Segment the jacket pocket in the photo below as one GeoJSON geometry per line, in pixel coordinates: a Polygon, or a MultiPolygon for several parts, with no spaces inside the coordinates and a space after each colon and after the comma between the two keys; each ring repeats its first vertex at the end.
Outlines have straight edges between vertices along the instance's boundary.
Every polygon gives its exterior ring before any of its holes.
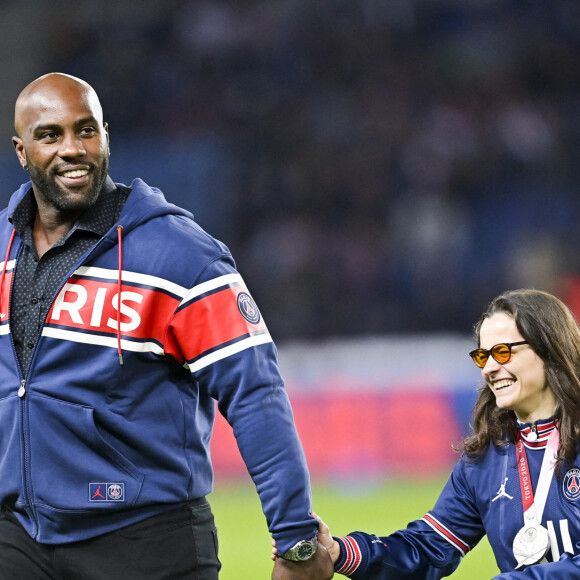
{"type": "Polygon", "coordinates": [[[120,504],[127,506],[135,504],[145,478],[132,463],[101,436],[95,423],[93,408],[36,395],[29,395],[29,407],[27,431],[29,447],[29,456],[25,469],[32,486],[32,492],[36,502],[58,509],[75,510],[84,510],[120,504]]]}
{"type": "Polygon", "coordinates": [[[22,484],[22,451],[21,442],[20,399],[14,395],[0,399],[0,497],[14,501],[19,497],[22,484]]]}

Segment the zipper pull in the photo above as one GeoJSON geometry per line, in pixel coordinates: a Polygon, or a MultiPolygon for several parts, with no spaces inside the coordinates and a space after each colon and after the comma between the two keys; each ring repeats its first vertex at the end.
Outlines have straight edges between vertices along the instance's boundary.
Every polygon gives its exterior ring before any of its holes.
{"type": "Polygon", "coordinates": [[[21,382],[20,387],[18,391],[18,395],[20,398],[24,397],[24,396],[26,392],[25,384],[26,386],[26,381],[24,378],[21,382]]]}
{"type": "Polygon", "coordinates": [[[531,431],[528,437],[528,440],[532,442],[536,441],[538,439],[537,428],[537,424],[535,423],[533,423],[531,427],[531,431]]]}

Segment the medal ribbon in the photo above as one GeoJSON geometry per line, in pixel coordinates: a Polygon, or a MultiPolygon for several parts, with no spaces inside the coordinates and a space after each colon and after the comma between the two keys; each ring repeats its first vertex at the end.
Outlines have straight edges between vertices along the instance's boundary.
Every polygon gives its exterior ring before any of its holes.
{"type": "Polygon", "coordinates": [[[519,432],[516,444],[516,451],[524,515],[524,523],[532,522],[541,523],[543,513],[555,467],[557,452],[560,440],[558,428],[556,426],[548,438],[536,489],[535,498],[532,486],[531,476],[529,469],[524,442],[522,435],[519,432]]]}

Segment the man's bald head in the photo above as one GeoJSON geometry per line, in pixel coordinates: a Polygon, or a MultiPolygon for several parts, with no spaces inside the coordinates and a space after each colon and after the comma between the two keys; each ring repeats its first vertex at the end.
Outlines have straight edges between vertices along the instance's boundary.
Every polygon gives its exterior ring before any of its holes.
{"type": "Polygon", "coordinates": [[[15,151],[22,168],[28,171],[38,206],[40,214],[64,217],[65,222],[78,216],[95,202],[108,175],[109,141],[107,124],[103,122],[102,108],[96,93],[88,83],[75,77],[60,73],[51,73],[38,78],[27,86],[18,97],[15,106],[15,128],[17,135],[12,138],[15,151]]]}
{"type": "Polygon", "coordinates": [[[76,101],[84,102],[91,111],[99,123],[103,126],[103,111],[98,96],[92,87],[85,81],[76,77],[62,73],[49,73],[38,78],[25,87],[16,100],[14,125],[17,136],[23,136],[24,132],[31,129],[35,117],[42,111],[56,110],[69,102],[76,101]]]}

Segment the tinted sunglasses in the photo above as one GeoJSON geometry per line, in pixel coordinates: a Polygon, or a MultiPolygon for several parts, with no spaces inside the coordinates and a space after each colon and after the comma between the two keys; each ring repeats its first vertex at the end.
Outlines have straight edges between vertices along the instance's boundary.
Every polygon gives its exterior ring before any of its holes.
{"type": "Polygon", "coordinates": [[[528,341],[519,341],[517,342],[496,344],[489,350],[481,348],[476,349],[468,353],[478,367],[483,368],[486,364],[491,354],[494,360],[500,364],[506,364],[511,358],[512,353],[511,351],[512,347],[518,345],[528,344],[528,341]]]}

